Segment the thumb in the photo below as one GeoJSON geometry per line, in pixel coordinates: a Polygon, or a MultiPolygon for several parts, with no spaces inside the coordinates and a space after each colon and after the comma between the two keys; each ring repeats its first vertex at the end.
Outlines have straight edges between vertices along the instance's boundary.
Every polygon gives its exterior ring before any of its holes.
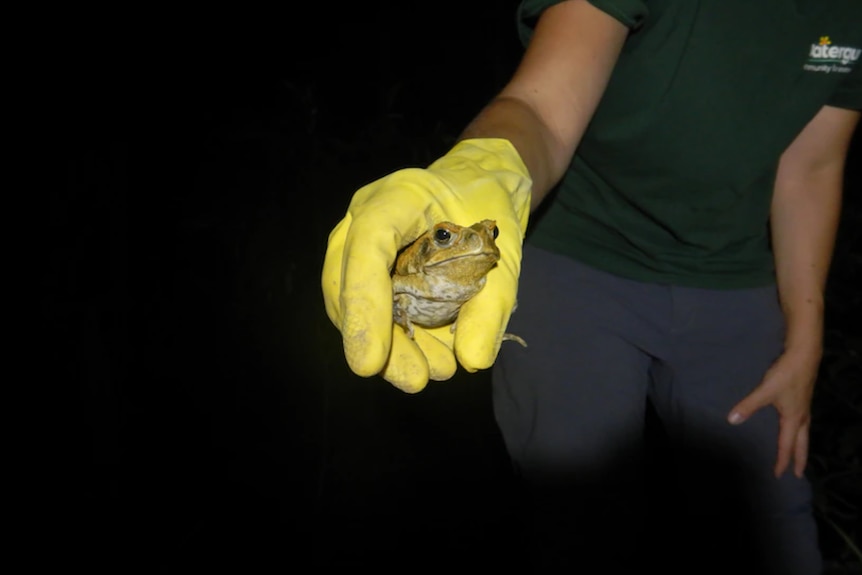
{"type": "Polygon", "coordinates": [[[522,255],[521,247],[522,235],[515,218],[501,217],[496,221],[500,231],[496,242],[502,256],[496,266],[487,273],[487,283],[477,295],[463,305],[457,319],[457,328],[455,334],[455,351],[461,365],[469,372],[488,368],[495,362],[506,327],[516,302],[522,255]]]}
{"type": "Polygon", "coordinates": [[[469,372],[490,368],[495,361],[506,326],[511,312],[514,289],[510,285],[515,282],[498,281],[492,284],[492,279],[503,280],[508,278],[496,276],[491,277],[491,273],[499,271],[495,269],[490,272],[488,282],[481,292],[463,305],[457,319],[455,335],[455,351],[461,365],[469,372]]]}
{"type": "Polygon", "coordinates": [[[770,394],[763,384],[759,385],[750,393],[732,408],[728,415],[727,421],[734,425],[740,424],[747,420],[756,412],[772,403],[772,398],[770,394]]]}

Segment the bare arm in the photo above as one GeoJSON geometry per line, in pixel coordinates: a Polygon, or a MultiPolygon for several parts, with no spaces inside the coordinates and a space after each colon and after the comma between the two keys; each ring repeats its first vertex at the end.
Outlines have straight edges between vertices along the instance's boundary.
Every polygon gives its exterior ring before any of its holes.
{"type": "Polygon", "coordinates": [[[463,132],[461,139],[494,137],[507,139],[515,146],[525,163],[533,181],[531,208],[535,209],[564,173],[604,91],[628,31],[622,23],[583,0],[569,0],[547,9],[540,18],[523,59],[512,78],[499,95],[487,105],[463,132]]]}
{"type": "Polygon", "coordinates": [[[783,154],[778,169],[771,211],[772,240],[777,269],[777,279],[782,306],[788,325],[786,342],[788,350],[820,348],[822,334],[823,296],[840,213],[844,166],[849,144],[860,115],[858,111],[824,107],[783,154]]]}
{"type": "Polygon", "coordinates": [[[739,424],[760,408],[773,405],[779,414],[779,434],[775,474],[780,477],[793,461],[793,472],[801,478],[807,461],[810,423],[810,406],[822,352],[824,292],[840,214],[844,166],[850,141],[861,113],[826,106],[814,117],[782,155],[777,172],[771,211],[772,236],[779,296],[786,323],[785,350],[764,376],[760,385],[732,409],[728,421],[739,424]]]}

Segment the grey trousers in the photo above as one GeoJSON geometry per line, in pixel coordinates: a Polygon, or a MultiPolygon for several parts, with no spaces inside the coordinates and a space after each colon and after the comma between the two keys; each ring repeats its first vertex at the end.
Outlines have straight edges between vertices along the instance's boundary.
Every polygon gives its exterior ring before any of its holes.
{"type": "Polygon", "coordinates": [[[809,483],[787,471],[779,480],[772,474],[777,452],[778,416],[772,407],[762,409],[742,425],[732,426],[725,421],[731,408],[757,385],[768,368],[782,352],[784,325],[774,286],[740,290],[709,290],[640,283],[601,272],[567,258],[527,246],[525,250],[517,308],[507,330],[526,339],[529,348],[506,342],[493,369],[492,384],[495,415],[510,455],[526,486],[531,518],[531,560],[542,567],[587,564],[623,566],[633,573],[651,561],[655,567],[700,574],[729,568],[736,573],[816,574],[822,570],[809,483]],[[648,399],[661,420],[672,456],[654,474],[658,481],[650,484],[645,462],[645,421],[648,399]]]}

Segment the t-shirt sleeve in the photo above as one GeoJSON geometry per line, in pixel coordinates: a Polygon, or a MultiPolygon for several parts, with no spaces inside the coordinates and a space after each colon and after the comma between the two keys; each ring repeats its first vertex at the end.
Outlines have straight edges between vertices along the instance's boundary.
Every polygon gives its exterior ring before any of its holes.
{"type": "MultiPolygon", "coordinates": [[[[616,19],[631,29],[637,29],[643,22],[649,13],[645,0],[587,0],[593,5],[616,19]]],[[[520,38],[524,46],[528,43],[539,16],[545,9],[562,1],[563,0],[523,0],[519,6],[518,13],[518,25],[520,38]]]]}
{"type": "Polygon", "coordinates": [[[828,105],[840,108],[858,110],[862,110],[862,58],[856,62],[853,70],[842,82],[839,87],[827,102],[828,105]]]}

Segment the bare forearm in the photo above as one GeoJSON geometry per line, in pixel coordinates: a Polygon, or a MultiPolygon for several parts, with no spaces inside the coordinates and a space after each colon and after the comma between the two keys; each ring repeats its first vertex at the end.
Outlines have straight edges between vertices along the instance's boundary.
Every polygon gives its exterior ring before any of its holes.
{"type": "Polygon", "coordinates": [[[532,178],[531,210],[540,204],[548,192],[561,177],[574,151],[568,146],[557,141],[529,105],[518,99],[501,95],[495,98],[462,133],[461,139],[489,137],[497,137],[509,140],[518,151],[532,178]]]}
{"type": "Polygon", "coordinates": [[[819,354],[822,344],[824,293],[840,215],[844,168],[851,138],[861,115],[856,111],[825,106],[809,123],[783,154],[778,165],[771,211],[771,228],[779,294],[787,324],[786,349],[819,354]]]}
{"type": "Polygon", "coordinates": [[[535,208],[562,176],[603,94],[628,32],[624,25],[584,0],[570,0],[547,9],[540,19],[524,57],[512,79],[497,97],[492,100],[463,132],[460,138],[506,138],[516,147],[533,180],[531,208],[535,208]]]}
{"type": "Polygon", "coordinates": [[[777,180],[771,215],[772,237],[780,299],[787,323],[786,348],[819,353],[822,341],[824,294],[840,214],[842,183],[839,170],[831,169],[806,178],[777,180]]]}
{"type": "Polygon", "coordinates": [[[784,352],[766,372],[762,383],[732,409],[728,418],[731,423],[742,423],[755,411],[771,404],[779,414],[778,454],[774,471],[779,478],[793,459],[795,476],[802,478],[807,458],[811,400],[823,349],[824,294],[840,213],[844,166],[851,138],[859,119],[859,112],[825,105],[786,148],[777,167],[770,217],[778,290],[786,325],[784,352]]]}

